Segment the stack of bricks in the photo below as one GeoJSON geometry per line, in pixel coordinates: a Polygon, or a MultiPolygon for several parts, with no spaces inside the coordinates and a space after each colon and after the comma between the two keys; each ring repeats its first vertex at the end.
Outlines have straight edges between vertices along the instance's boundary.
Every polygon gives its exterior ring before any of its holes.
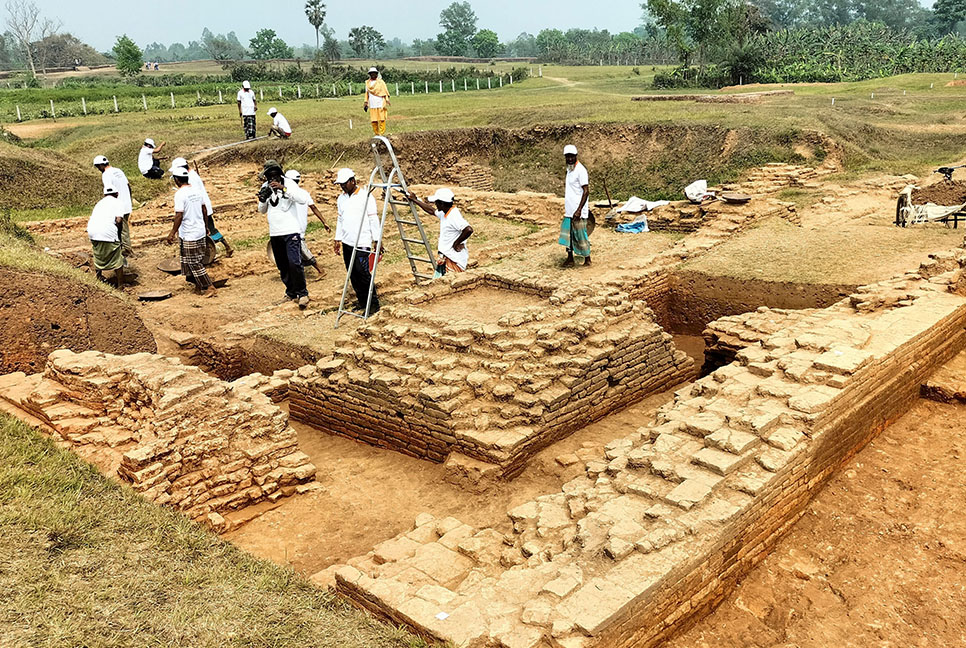
{"type": "Polygon", "coordinates": [[[4,398],[45,424],[70,447],[94,459],[102,470],[118,477],[150,500],[182,511],[189,517],[223,529],[224,523],[221,513],[265,500],[273,501],[296,492],[314,480],[316,468],[299,448],[295,431],[288,424],[288,416],[266,396],[284,388],[284,376],[253,378],[227,384],[177,360],[150,354],[115,356],[92,351],[81,353],[59,350],[50,355],[44,373],[0,384],[4,398]],[[17,383],[30,385],[30,389],[14,392],[17,383]]]}
{"type": "Polygon", "coordinates": [[[464,646],[538,647],[548,644],[567,648],[655,646],[721,599],[803,513],[807,503],[837,469],[885,427],[913,406],[923,379],[966,346],[966,300],[960,294],[961,268],[869,287],[828,309],[812,312],[750,343],[737,354],[737,361],[679,391],[650,424],[608,444],[605,460],[588,463],[585,475],[565,484],[559,493],[544,495],[509,512],[513,533],[474,529],[451,519],[418,518],[414,529],[377,547],[375,551],[319,575],[319,581],[332,576],[338,590],[364,608],[410,626],[424,636],[464,646]],[[905,299],[891,301],[901,282],[905,299]]]}
{"type": "Polygon", "coordinates": [[[455,453],[497,467],[505,478],[515,476],[534,453],[589,423],[656,392],[667,390],[694,376],[693,360],[674,348],[671,338],[653,321],[649,310],[632,302],[619,290],[556,289],[536,279],[488,273],[445,278],[410,294],[407,305],[385,306],[377,319],[363,326],[355,343],[339,347],[333,356],[297,373],[290,383],[290,411],[293,418],[325,431],[439,462],[455,453]],[[509,311],[493,322],[445,318],[427,309],[444,298],[473,301],[478,287],[532,295],[537,303],[509,311]]]}

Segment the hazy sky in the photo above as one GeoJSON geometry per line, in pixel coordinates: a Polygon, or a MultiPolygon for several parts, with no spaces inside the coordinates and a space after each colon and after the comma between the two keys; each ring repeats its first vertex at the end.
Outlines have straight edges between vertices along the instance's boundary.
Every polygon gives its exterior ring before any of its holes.
{"type": "MultiPolygon", "coordinates": [[[[204,26],[219,34],[234,31],[245,46],[259,28],[273,28],[289,44],[294,46],[315,42],[315,32],[304,16],[304,0],[193,0],[131,0],[94,4],[80,0],[35,0],[45,16],[60,19],[67,30],[100,51],[110,50],[117,35],[125,32],[142,48],[153,40],[166,44],[198,40],[204,26]]],[[[640,1],[609,1],[598,5],[586,0],[470,0],[478,19],[478,28],[488,28],[497,32],[502,40],[509,40],[525,30],[534,34],[546,27],[566,29],[573,27],[607,29],[613,32],[629,31],[639,25],[641,16],[640,1]]],[[[345,39],[351,27],[371,24],[388,39],[398,37],[407,42],[413,39],[434,37],[439,31],[439,12],[453,0],[362,2],[328,1],[326,23],[335,30],[338,38],[345,39]],[[383,7],[383,11],[372,11],[370,7],[383,7]]]]}

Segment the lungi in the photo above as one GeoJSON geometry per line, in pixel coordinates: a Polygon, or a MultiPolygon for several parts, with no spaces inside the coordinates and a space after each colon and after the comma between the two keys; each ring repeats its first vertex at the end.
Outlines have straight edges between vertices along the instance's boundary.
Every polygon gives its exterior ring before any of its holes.
{"type": "Polygon", "coordinates": [[[124,263],[120,241],[92,241],[93,259],[95,269],[99,271],[110,270],[115,270],[123,266],[124,263]]]}
{"type": "Polygon", "coordinates": [[[460,273],[464,271],[458,264],[444,255],[440,254],[437,259],[436,264],[436,276],[444,276],[447,272],[460,273]]]}
{"type": "Polygon", "coordinates": [[[573,219],[569,217],[565,217],[562,221],[558,243],[572,250],[573,254],[578,256],[587,257],[591,255],[591,246],[587,232],[587,225],[588,219],[579,218],[573,219]]]}
{"type": "Polygon", "coordinates": [[[244,115],[243,120],[244,130],[246,139],[251,139],[256,137],[256,115],[244,115]]]}
{"type": "Polygon", "coordinates": [[[206,251],[206,238],[193,241],[180,240],[181,268],[186,280],[195,284],[198,289],[205,290],[211,287],[213,283],[203,263],[204,256],[206,251]]]}

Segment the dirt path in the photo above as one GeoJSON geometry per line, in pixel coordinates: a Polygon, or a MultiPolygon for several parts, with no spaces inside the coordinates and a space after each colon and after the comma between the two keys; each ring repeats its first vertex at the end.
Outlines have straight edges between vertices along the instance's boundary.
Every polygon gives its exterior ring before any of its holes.
{"type": "Polygon", "coordinates": [[[966,459],[966,407],[923,401],[885,432],[834,478],[791,532],[719,608],[687,632],[667,644],[667,648],[773,647],[822,648],[845,646],[857,648],[966,646],[966,520],[960,511],[966,498],[966,481],[963,470],[966,459]]]}

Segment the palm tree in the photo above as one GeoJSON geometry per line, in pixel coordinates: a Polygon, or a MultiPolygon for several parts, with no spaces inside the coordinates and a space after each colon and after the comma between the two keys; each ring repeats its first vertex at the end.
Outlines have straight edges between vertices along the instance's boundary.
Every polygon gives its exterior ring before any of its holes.
{"type": "Polygon", "coordinates": [[[324,21],[326,14],[326,5],[319,0],[307,0],[305,7],[305,12],[309,22],[315,28],[317,44],[317,54],[319,50],[319,31],[324,21]]]}

